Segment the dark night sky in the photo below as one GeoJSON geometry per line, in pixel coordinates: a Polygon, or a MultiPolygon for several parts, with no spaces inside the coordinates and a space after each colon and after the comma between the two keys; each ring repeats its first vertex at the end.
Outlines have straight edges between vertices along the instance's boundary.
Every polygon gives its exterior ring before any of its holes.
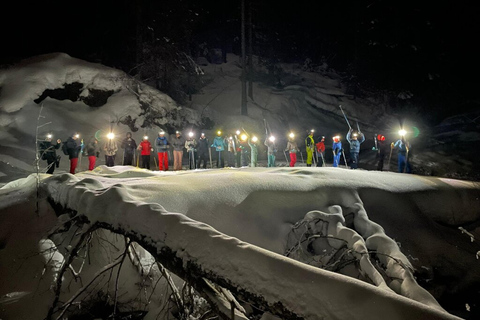
{"type": "MultiPolygon", "coordinates": [[[[433,105],[445,100],[446,91],[452,100],[470,106],[476,100],[475,93],[479,84],[478,76],[480,52],[477,48],[480,12],[472,1],[397,1],[366,0],[344,1],[314,1],[300,0],[287,2],[268,0],[253,0],[253,18],[256,34],[264,36],[253,49],[259,54],[287,61],[301,62],[308,56],[318,61],[322,56],[327,58],[329,65],[340,71],[344,71],[357,75],[364,83],[388,89],[417,91],[425,97],[423,103],[433,105]]],[[[191,31],[189,39],[191,49],[197,43],[205,41],[212,47],[224,43],[235,49],[238,42],[234,40],[239,34],[239,0],[220,2],[211,0],[155,1],[151,0],[95,1],[88,0],[79,2],[61,1],[42,1],[28,6],[23,3],[14,4],[6,19],[1,19],[2,38],[0,64],[8,64],[33,55],[59,51],[68,53],[72,56],[127,70],[134,64],[137,24],[135,3],[141,3],[141,27],[147,40],[153,36],[147,27],[155,28],[155,38],[167,37],[180,44],[186,41],[186,30],[191,31]]],[[[8,12],[3,8],[4,15],[8,12]]]]}

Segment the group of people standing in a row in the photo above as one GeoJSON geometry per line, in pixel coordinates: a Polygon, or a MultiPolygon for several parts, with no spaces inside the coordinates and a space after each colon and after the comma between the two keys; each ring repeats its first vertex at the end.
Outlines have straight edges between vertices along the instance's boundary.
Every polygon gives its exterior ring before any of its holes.
{"type": "MultiPolygon", "coordinates": [[[[164,131],[160,131],[152,146],[148,136],[144,136],[142,141],[137,145],[130,132],[121,140],[120,147],[123,151],[122,165],[132,165],[143,168],[150,169],[151,155],[155,150],[158,157],[158,167],[160,171],[167,171],[169,167],[169,148],[173,148],[173,170],[182,170],[183,153],[186,148],[188,154],[189,169],[206,168],[208,161],[213,168],[213,160],[217,168],[224,168],[226,160],[227,166],[234,167],[250,166],[257,167],[259,139],[246,133],[238,131],[234,134],[225,136],[219,130],[211,145],[203,132],[197,140],[191,131],[186,138],[180,131],[176,131],[175,135],[167,139],[164,131]],[[141,154],[136,158],[136,150],[141,154]]],[[[70,173],[74,174],[78,163],[78,158],[83,154],[89,158],[89,170],[93,170],[100,153],[99,139],[93,137],[85,146],[82,139],[78,144],[79,134],[74,133],[62,144],[62,152],[70,158],[70,173]]],[[[410,172],[410,166],[408,162],[408,144],[403,137],[390,145],[386,144],[384,136],[378,134],[376,138],[375,148],[378,158],[377,170],[383,170],[384,162],[388,150],[398,149],[398,172],[410,172]]],[[[325,137],[321,136],[315,142],[314,135],[314,130],[311,130],[305,139],[306,157],[306,166],[326,166],[325,159],[325,137]]],[[[42,159],[47,161],[47,173],[52,174],[59,163],[60,156],[55,155],[61,144],[59,138],[56,144],[52,144],[52,137],[50,133],[40,144],[39,151],[42,159]]],[[[361,132],[350,129],[345,138],[350,146],[350,168],[357,169],[359,160],[360,146],[365,140],[365,135],[361,132]]],[[[113,133],[109,133],[103,147],[106,166],[114,166],[117,153],[119,148],[113,133]]],[[[297,161],[297,154],[301,152],[293,133],[290,133],[284,152],[288,152],[290,159],[289,166],[294,167],[297,161]]],[[[338,167],[342,156],[347,163],[340,136],[332,137],[333,167],[338,167]]],[[[274,136],[267,136],[264,142],[267,150],[268,167],[275,167],[277,149],[274,136]]],[[[153,156],[155,163],[157,158],[153,156]]]]}

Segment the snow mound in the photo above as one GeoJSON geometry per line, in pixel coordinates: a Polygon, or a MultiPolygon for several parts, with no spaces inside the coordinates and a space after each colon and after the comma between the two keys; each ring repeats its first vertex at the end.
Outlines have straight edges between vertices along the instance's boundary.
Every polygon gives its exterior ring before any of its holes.
{"type": "MultiPolygon", "coordinates": [[[[411,271],[414,267],[392,238],[399,239],[410,245],[420,240],[401,236],[396,229],[387,223],[383,226],[374,222],[380,208],[382,216],[393,218],[392,212],[402,212],[403,228],[410,229],[409,220],[418,215],[434,224],[468,224],[479,220],[478,185],[463,181],[428,178],[380,172],[372,173],[331,168],[321,169],[233,169],[164,173],[133,169],[99,167],[95,171],[76,175],[64,174],[43,180],[46,189],[54,201],[87,217],[91,224],[99,223],[141,239],[142,245],[156,249],[157,253],[168,248],[186,265],[193,262],[200,267],[205,275],[215,279],[228,279],[229,283],[266,300],[270,306],[278,303],[299,316],[316,320],[320,315],[334,319],[381,319],[387,314],[392,318],[420,318],[454,318],[440,307],[431,294],[417,284],[411,271]],[[296,222],[309,217],[323,217],[330,222],[326,236],[345,240],[358,256],[362,269],[378,287],[357,280],[300,263],[283,256],[288,247],[287,239],[296,222]],[[365,253],[374,251],[387,276],[381,275],[365,253]],[[355,230],[345,227],[341,220],[354,213],[353,225],[355,230]],[[396,199],[395,208],[389,206],[382,198],[385,193],[396,199]],[[391,228],[395,234],[393,238],[387,237],[391,228]],[[417,210],[411,211],[411,202],[417,210]],[[385,278],[394,280],[386,284],[385,278]]],[[[427,224],[415,225],[431,238],[431,230],[427,224]]],[[[431,259],[436,253],[423,253],[431,259]]],[[[475,264],[473,255],[469,261],[475,264]]]]}

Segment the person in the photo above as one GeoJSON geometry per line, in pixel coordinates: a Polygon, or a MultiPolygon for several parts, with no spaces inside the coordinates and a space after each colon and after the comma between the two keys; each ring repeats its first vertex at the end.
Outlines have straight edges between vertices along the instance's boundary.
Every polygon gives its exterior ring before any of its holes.
{"type": "Polygon", "coordinates": [[[377,168],[378,171],[383,171],[385,157],[388,151],[388,145],[385,140],[385,136],[378,134],[377,137],[377,157],[378,161],[377,168]]]}
{"type": "Polygon", "coordinates": [[[221,131],[218,131],[216,136],[211,146],[211,147],[215,148],[215,150],[217,153],[216,157],[217,159],[216,164],[217,168],[223,168],[224,166],[224,158],[223,154],[225,149],[225,142],[223,137],[221,131]]]}
{"type": "Polygon", "coordinates": [[[141,168],[145,168],[149,170],[150,170],[150,159],[151,151],[153,151],[151,144],[148,139],[148,136],[144,136],[142,142],[139,144],[138,149],[140,151],[141,155],[141,168]]]}
{"type": "Polygon", "coordinates": [[[359,131],[358,132],[354,132],[352,128],[351,128],[348,133],[347,132],[346,138],[350,145],[350,152],[351,162],[351,169],[357,169],[358,167],[359,155],[361,142],[362,144],[365,140],[365,138],[364,134],[359,131]]]}
{"type": "Polygon", "coordinates": [[[325,143],[324,145],[325,138],[323,135],[320,140],[316,145],[317,162],[317,166],[325,166],[325,160],[324,156],[325,150],[325,143]]]}
{"type": "Polygon", "coordinates": [[[89,161],[89,165],[88,170],[91,171],[95,168],[96,158],[99,158],[100,153],[100,149],[98,145],[98,141],[99,140],[94,137],[92,138],[91,138],[87,144],[86,149],[86,153],[89,161]]]}
{"type": "Polygon", "coordinates": [[[314,132],[312,129],[307,137],[306,136],[305,142],[307,155],[307,159],[306,161],[307,167],[311,167],[312,166],[313,158],[313,152],[315,144],[313,137],[314,132]]]}
{"type": "Polygon", "coordinates": [[[108,139],[104,145],[104,149],[106,158],[106,166],[108,167],[112,167],[115,165],[115,161],[117,150],[118,152],[118,147],[113,134],[111,134],[113,133],[109,134],[108,139]]]}
{"type": "Polygon", "coordinates": [[[395,142],[395,145],[392,141],[391,145],[391,149],[398,149],[398,172],[401,173],[411,173],[411,167],[408,159],[409,155],[410,144],[406,141],[404,136],[403,135],[400,139],[395,142]]]}
{"type": "Polygon", "coordinates": [[[335,136],[334,138],[333,136],[333,143],[332,147],[333,155],[333,167],[338,167],[340,162],[340,158],[343,151],[342,148],[342,144],[339,136],[335,136]]]}
{"type": "Polygon", "coordinates": [[[197,168],[200,168],[203,163],[203,169],[206,169],[209,156],[209,142],[205,135],[205,133],[201,133],[201,135],[198,141],[198,151],[197,149],[198,155],[198,159],[197,168]]]}
{"type": "Polygon", "coordinates": [[[78,140],[80,136],[78,133],[74,133],[69,137],[68,137],[65,143],[65,147],[70,161],[70,173],[75,175],[75,171],[78,163],[78,158],[80,151],[82,148],[82,146],[77,144],[77,140],[78,140]]]}
{"type": "Polygon", "coordinates": [[[228,154],[227,160],[229,168],[230,167],[235,167],[236,152],[236,148],[235,141],[233,137],[234,136],[231,136],[226,139],[227,151],[227,156],[228,154]]]}
{"type": "Polygon", "coordinates": [[[155,143],[156,149],[158,156],[159,171],[168,171],[168,149],[169,143],[166,137],[165,138],[165,133],[166,132],[163,131],[159,132],[159,133],[155,143]]]}
{"type": "Polygon", "coordinates": [[[195,147],[196,149],[197,144],[196,140],[193,135],[194,135],[193,132],[190,132],[188,137],[185,142],[185,147],[187,150],[189,157],[189,170],[196,169],[196,168],[195,147]]]}
{"type": "Polygon", "coordinates": [[[250,139],[248,139],[248,145],[250,146],[251,150],[251,167],[257,167],[258,148],[258,138],[255,136],[254,136],[250,139]]]}
{"type": "Polygon", "coordinates": [[[265,139],[264,145],[267,146],[268,162],[267,167],[275,167],[275,154],[276,150],[275,143],[275,138],[274,136],[270,136],[270,137],[265,139]]]}
{"type": "Polygon", "coordinates": [[[240,160],[241,166],[248,166],[248,159],[247,161],[248,155],[248,148],[249,144],[248,142],[248,138],[247,134],[243,133],[240,137],[239,145],[240,153],[240,160]]]}
{"type": "Polygon", "coordinates": [[[242,151],[245,147],[245,146],[240,139],[239,135],[241,134],[240,130],[237,130],[235,136],[234,134],[235,152],[235,165],[236,167],[240,167],[243,165],[242,160],[242,151]]]}
{"type": "Polygon", "coordinates": [[[295,142],[293,134],[289,136],[286,149],[284,150],[289,152],[290,160],[289,166],[292,167],[294,167],[296,163],[297,159],[297,153],[299,150],[296,142],[295,142]]]}
{"type": "Polygon", "coordinates": [[[122,141],[121,146],[122,149],[124,149],[123,165],[134,165],[134,159],[135,151],[137,147],[136,141],[132,138],[132,134],[131,132],[127,132],[126,134],[126,138],[122,141]]]}
{"type": "Polygon", "coordinates": [[[175,171],[180,170],[182,170],[182,166],[183,150],[185,146],[185,141],[186,141],[183,137],[181,132],[180,131],[176,131],[176,136],[171,139],[171,143],[173,147],[174,165],[174,169],[175,171]]]}
{"type": "Polygon", "coordinates": [[[56,150],[59,149],[61,144],[61,140],[59,139],[56,140],[56,145],[52,144],[52,134],[47,134],[45,140],[40,143],[39,148],[40,153],[39,155],[42,160],[46,160],[47,162],[47,169],[46,173],[51,174],[53,174],[58,161],[59,161],[56,154],[56,150]]]}

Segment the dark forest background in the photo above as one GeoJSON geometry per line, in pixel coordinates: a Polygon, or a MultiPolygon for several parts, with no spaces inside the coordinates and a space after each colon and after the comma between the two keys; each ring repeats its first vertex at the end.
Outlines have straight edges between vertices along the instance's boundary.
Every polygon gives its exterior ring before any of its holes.
{"type": "MultiPolygon", "coordinates": [[[[316,1],[302,0],[286,2],[269,0],[246,0],[247,19],[251,13],[253,37],[253,54],[259,56],[261,61],[275,72],[275,65],[283,61],[311,66],[327,65],[341,75],[344,83],[355,96],[375,95],[384,97],[393,108],[414,110],[432,124],[436,124],[447,116],[477,110],[479,106],[478,92],[479,53],[476,42],[479,25],[480,11],[473,1],[438,1],[434,2],[365,0],[347,1],[316,1]]],[[[199,57],[204,57],[212,63],[218,63],[218,51],[240,54],[240,40],[241,0],[225,1],[201,0],[154,1],[150,0],[88,1],[45,1],[32,4],[17,3],[7,9],[5,2],[1,5],[5,17],[0,22],[2,31],[0,64],[4,67],[34,55],[55,52],[64,52],[75,57],[121,69],[146,81],[152,80],[156,86],[181,103],[196,90],[198,75],[193,62],[199,57]]]]}

